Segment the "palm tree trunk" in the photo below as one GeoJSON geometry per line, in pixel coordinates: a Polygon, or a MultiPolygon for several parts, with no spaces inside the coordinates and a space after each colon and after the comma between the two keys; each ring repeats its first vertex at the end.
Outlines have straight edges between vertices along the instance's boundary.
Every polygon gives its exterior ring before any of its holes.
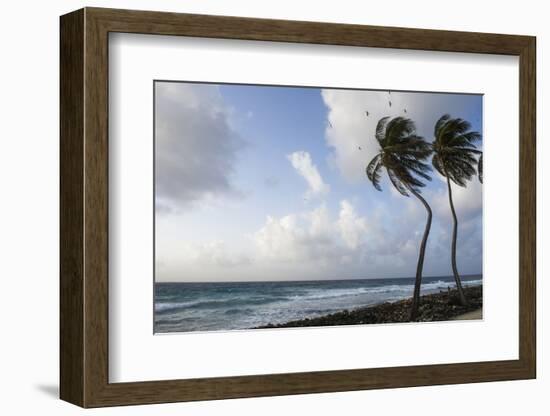
{"type": "Polygon", "coordinates": [[[449,200],[450,205],[453,218],[453,230],[451,252],[452,267],[455,281],[457,288],[461,304],[465,306],[468,304],[462,286],[460,278],[458,273],[456,261],[456,253],[457,231],[457,227],[458,223],[452,197],[452,190],[449,177],[447,176],[447,180],[449,200]]]}
{"type": "Polygon", "coordinates": [[[432,212],[430,206],[420,194],[409,186],[409,190],[422,202],[428,213],[425,229],[420,247],[414,289],[410,318],[411,322],[417,318],[419,305],[420,294],[420,290],[422,279],[422,273],[427,241],[431,226],[432,218],[432,212]]]}

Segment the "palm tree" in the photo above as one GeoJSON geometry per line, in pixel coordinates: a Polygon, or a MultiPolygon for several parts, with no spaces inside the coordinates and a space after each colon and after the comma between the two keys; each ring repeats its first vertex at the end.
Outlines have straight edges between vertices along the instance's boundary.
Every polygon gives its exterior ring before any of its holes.
{"type": "Polygon", "coordinates": [[[454,277],[459,295],[461,304],[467,306],[467,301],[463,290],[456,263],[456,248],[458,221],[453,202],[452,194],[451,181],[460,186],[465,187],[467,182],[476,174],[476,164],[478,177],[482,183],[482,154],[474,144],[482,138],[478,132],[470,131],[471,127],[469,122],[460,118],[452,118],[446,113],[436,123],[434,130],[434,135],[432,164],[439,173],[446,178],[450,206],[453,219],[453,230],[451,252],[451,260],[454,277]],[[475,158],[480,154],[479,161],[475,158]]]}
{"type": "Polygon", "coordinates": [[[431,145],[425,141],[423,137],[417,136],[414,121],[401,117],[396,117],[390,120],[390,117],[383,117],[377,124],[375,136],[380,148],[379,153],[371,160],[366,169],[367,176],[377,190],[381,191],[380,180],[382,168],[385,168],[390,180],[399,193],[408,197],[410,192],[422,202],[428,214],[423,237],[420,246],[410,319],[414,320],[417,316],[420,296],[420,289],[426,244],[431,226],[432,216],[431,208],[426,201],[420,194],[420,188],[426,186],[422,180],[432,180],[428,173],[432,169],[425,161],[432,153],[431,145]]]}

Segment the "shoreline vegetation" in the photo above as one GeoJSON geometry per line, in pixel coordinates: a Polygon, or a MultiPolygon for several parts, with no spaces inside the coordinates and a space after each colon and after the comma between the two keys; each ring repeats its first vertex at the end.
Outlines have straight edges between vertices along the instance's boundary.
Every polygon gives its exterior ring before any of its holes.
{"type": "MultiPolygon", "coordinates": [[[[252,328],[256,329],[328,326],[366,324],[377,324],[411,322],[410,317],[411,305],[413,301],[413,297],[402,300],[382,303],[352,310],[346,310],[318,317],[301,319],[278,324],[269,324],[252,328]]],[[[464,294],[468,299],[468,305],[462,305],[459,292],[456,288],[421,296],[417,315],[413,322],[427,322],[469,319],[479,316],[476,312],[482,310],[482,285],[477,286],[463,287],[464,294]]]]}

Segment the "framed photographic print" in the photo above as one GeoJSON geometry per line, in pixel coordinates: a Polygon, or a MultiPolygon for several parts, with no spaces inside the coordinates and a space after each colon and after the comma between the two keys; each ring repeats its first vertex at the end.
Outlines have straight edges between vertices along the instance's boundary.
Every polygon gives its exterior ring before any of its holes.
{"type": "Polygon", "coordinates": [[[535,41],[534,37],[88,8],[61,17],[61,399],[87,407],[356,390],[535,378],[536,371],[535,294],[535,41]]]}

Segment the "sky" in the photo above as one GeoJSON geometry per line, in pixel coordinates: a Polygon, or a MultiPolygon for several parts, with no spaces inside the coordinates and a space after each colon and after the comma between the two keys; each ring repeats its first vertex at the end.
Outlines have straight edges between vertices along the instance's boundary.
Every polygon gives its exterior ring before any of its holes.
{"type": "MultiPolygon", "coordinates": [[[[415,121],[418,134],[432,142],[435,121],[445,113],[471,121],[473,130],[482,132],[482,96],[478,95],[269,86],[210,84],[156,81],[155,89],[155,281],[185,281],[196,282],[302,280],[414,277],[419,247],[426,220],[426,210],[417,198],[403,196],[395,190],[384,172],[381,183],[382,192],[376,190],[365,176],[365,167],[379,150],[373,134],[378,120],[385,116],[405,116],[415,121]]],[[[461,274],[480,274],[482,269],[482,186],[475,177],[466,188],[453,185],[453,196],[459,221],[457,252],[458,269],[461,274]]],[[[452,276],[450,256],[452,222],[445,179],[433,170],[433,180],[421,191],[434,212],[424,265],[424,276],[452,276]]]]}

